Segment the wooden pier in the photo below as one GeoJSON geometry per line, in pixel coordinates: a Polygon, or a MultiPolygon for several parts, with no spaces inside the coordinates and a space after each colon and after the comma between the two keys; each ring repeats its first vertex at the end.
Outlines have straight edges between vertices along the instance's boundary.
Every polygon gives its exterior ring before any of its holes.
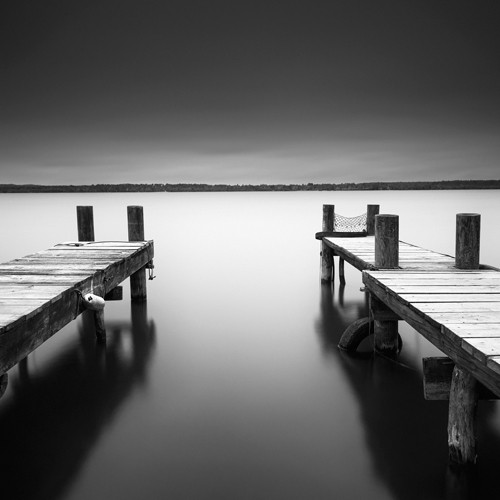
{"type": "Polygon", "coordinates": [[[79,240],[83,237],[86,241],[64,242],[47,249],[0,265],[0,377],[1,395],[6,388],[8,370],[23,360],[36,348],[87,309],[93,312],[98,340],[105,341],[105,330],[103,312],[105,300],[115,300],[121,298],[121,289],[118,285],[131,276],[131,295],[133,300],[140,301],[146,300],[146,268],[151,268],[154,251],[153,240],[145,241],[143,234],[142,207],[128,207],[129,241],[94,241],[92,207],[77,207],[79,240]],[[137,241],[138,227],[141,241],[137,241]]]}
{"type": "Polygon", "coordinates": [[[394,358],[402,346],[396,326],[399,320],[405,321],[443,353],[445,357],[423,359],[425,399],[449,399],[448,443],[451,464],[473,464],[476,459],[475,413],[478,399],[496,399],[500,397],[500,270],[479,264],[479,245],[480,217],[476,214],[457,214],[456,257],[424,249],[398,240],[398,218],[394,215],[378,215],[378,210],[374,218],[374,235],[363,234],[348,238],[336,235],[333,229],[316,234],[322,243],[322,283],[329,283],[334,277],[333,257],[337,256],[361,271],[365,290],[369,295],[369,317],[360,319],[346,329],[339,344],[341,349],[354,351],[365,336],[374,333],[374,351],[394,358]]]}

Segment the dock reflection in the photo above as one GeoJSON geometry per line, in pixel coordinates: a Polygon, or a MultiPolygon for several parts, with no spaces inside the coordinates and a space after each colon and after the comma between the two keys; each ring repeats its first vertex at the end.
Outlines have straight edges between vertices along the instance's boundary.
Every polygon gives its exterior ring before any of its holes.
{"type": "Polygon", "coordinates": [[[60,498],[71,484],[107,425],[133,390],[138,385],[147,383],[148,368],[155,344],[155,325],[147,318],[147,304],[131,304],[131,321],[107,322],[108,339],[105,345],[96,343],[92,317],[83,313],[77,338],[74,344],[60,356],[56,356],[42,372],[31,376],[28,361],[18,365],[19,375],[11,384],[12,394],[8,401],[0,401],[0,464],[2,472],[2,482],[0,489],[3,497],[11,499],[40,500],[60,498]]]}
{"type": "Polygon", "coordinates": [[[467,470],[453,470],[448,467],[447,428],[448,401],[426,401],[423,396],[422,378],[419,372],[395,361],[373,356],[369,352],[350,354],[339,350],[337,346],[344,330],[355,319],[368,315],[367,304],[361,296],[358,302],[345,302],[342,298],[344,290],[340,288],[336,298],[334,286],[321,285],[320,314],[315,323],[324,353],[340,364],[358,402],[362,419],[367,448],[372,458],[373,469],[386,486],[394,499],[408,500],[417,499],[467,499],[489,498],[496,474],[495,469],[495,450],[500,450],[500,437],[498,429],[494,427],[495,403],[481,401],[478,414],[479,450],[479,465],[467,470]]]}

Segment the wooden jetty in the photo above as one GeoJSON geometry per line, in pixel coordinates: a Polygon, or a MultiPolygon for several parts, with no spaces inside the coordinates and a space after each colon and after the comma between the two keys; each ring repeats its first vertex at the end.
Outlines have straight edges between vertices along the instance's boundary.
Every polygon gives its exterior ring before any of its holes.
{"type": "Polygon", "coordinates": [[[154,241],[144,241],[143,216],[142,207],[128,207],[129,241],[94,241],[92,207],[77,207],[79,241],[59,243],[51,248],[0,265],[0,375],[1,395],[5,390],[8,370],[24,359],[36,348],[87,309],[93,311],[97,338],[105,342],[105,330],[103,312],[105,300],[121,299],[121,289],[118,285],[127,278],[131,277],[131,298],[136,301],[146,301],[146,268],[151,268],[154,254],[154,241]]]}
{"type": "MultiPolygon", "coordinates": [[[[394,215],[379,215],[377,209],[373,216],[374,235],[365,234],[347,238],[337,234],[334,228],[325,229],[325,214],[322,233],[316,233],[322,244],[322,283],[329,283],[334,277],[333,257],[337,256],[362,271],[362,279],[369,297],[369,317],[360,319],[345,330],[339,345],[344,350],[355,350],[363,338],[373,332],[375,352],[394,357],[402,347],[397,328],[397,322],[402,319],[444,353],[445,357],[424,359],[424,394],[427,399],[449,399],[448,439],[450,462],[457,464],[475,463],[476,457],[475,413],[478,399],[497,399],[500,395],[500,270],[479,264],[480,215],[476,214],[457,214],[456,256],[452,257],[399,241],[398,217],[394,215]]],[[[324,208],[324,214],[334,210],[324,208]]]]}

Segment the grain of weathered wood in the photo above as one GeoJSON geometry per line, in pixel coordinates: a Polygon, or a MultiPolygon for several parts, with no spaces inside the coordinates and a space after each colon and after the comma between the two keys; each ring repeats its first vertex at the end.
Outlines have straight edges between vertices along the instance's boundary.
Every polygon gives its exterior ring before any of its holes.
{"type": "Polygon", "coordinates": [[[480,245],[480,214],[456,214],[456,267],[459,269],[476,269],[479,267],[480,245]]]}
{"type": "Polygon", "coordinates": [[[366,232],[367,230],[367,235],[372,236],[376,235],[375,234],[375,216],[379,214],[380,206],[381,205],[368,204],[367,207],[367,225],[366,232]]]}
{"type": "Polygon", "coordinates": [[[455,463],[461,464],[476,463],[476,415],[478,395],[477,392],[477,382],[473,375],[466,370],[459,366],[455,366],[452,377],[450,393],[448,425],[448,443],[450,460],[455,463]]]}
{"type": "MultiPolygon", "coordinates": [[[[331,248],[327,245],[324,239],[321,244],[321,283],[330,283],[334,278],[334,254],[331,248]]],[[[322,230],[324,232],[334,232],[334,224],[335,216],[334,218],[335,209],[334,205],[325,205],[323,207],[322,230]]]]}
{"type": "Polygon", "coordinates": [[[93,206],[76,206],[77,214],[78,241],[93,241],[95,238],[94,231],[93,206]]]}
{"type": "MultiPolygon", "coordinates": [[[[127,206],[128,224],[128,229],[129,241],[141,241],[145,239],[143,211],[143,207],[139,206],[127,206]]],[[[146,269],[144,267],[134,272],[130,277],[130,285],[131,299],[134,301],[145,301],[147,298],[146,275],[146,269]]]]}

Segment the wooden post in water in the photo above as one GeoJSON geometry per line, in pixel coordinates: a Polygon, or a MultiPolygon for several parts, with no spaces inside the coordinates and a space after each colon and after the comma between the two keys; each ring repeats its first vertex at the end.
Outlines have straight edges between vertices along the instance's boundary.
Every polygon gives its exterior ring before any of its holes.
{"type": "Polygon", "coordinates": [[[78,237],[78,241],[95,241],[94,231],[93,206],[77,206],[77,215],[78,237]]]}
{"type": "Polygon", "coordinates": [[[379,214],[380,206],[381,205],[372,205],[368,204],[367,207],[367,235],[370,236],[374,236],[375,232],[375,216],[379,214]]]}
{"type": "MultiPolygon", "coordinates": [[[[334,267],[333,250],[322,241],[321,246],[321,283],[330,283],[334,278],[334,267]]],[[[334,231],[334,221],[335,205],[323,205],[323,212],[322,231],[334,231]]]]}
{"type": "MultiPolygon", "coordinates": [[[[398,215],[383,214],[375,216],[375,266],[380,269],[394,269],[399,267],[399,219],[398,215]]],[[[374,343],[375,351],[393,357],[397,354],[399,345],[398,336],[398,321],[393,319],[383,319],[384,315],[382,309],[386,309],[387,317],[390,317],[392,311],[379,301],[376,301],[374,297],[371,297],[371,306],[373,309],[375,302],[377,305],[377,313],[379,320],[375,315],[374,326],[374,343]]]]}
{"type": "MultiPolygon", "coordinates": [[[[452,377],[450,393],[448,423],[448,442],[450,462],[459,465],[473,464],[476,460],[476,415],[478,396],[478,384],[472,375],[458,366],[455,366],[452,377]]],[[[455,266],[459,269],[479,269],[480,244],[480,214],[462,213],[456,215],[456,245],[455,266]]]]}
{"type": "Polygon", "coordinates": [[[480,239],[480,214],[462,213],[456,215],[456,249],[455,264],[458,269],[479,269],[480,239]]]}
{"type": "MultiPolygon", "coordinates": [[[[144,231],[143,206],[127,206],[128,224],[128,235],[129,241],[145,241],[144,231]]],[[[143,267],[130,276],[131,300],[134,301],[145,301],[147,298],[146,275],[146,269],[143,267]]]]}
{"type": "Polygon", "coordinates": [[[475,378],[468,372],[455,365],[453,372],[450,392],[448,426],[448,437],[449,457],[451,462],[460,465],[472,464],[476,462],[476,413],[478,396],[477,395],[477,384],[475,378]]]}
{"type": "Polygon", "coordinates": [[[101,343],[106,343],[106,332],[104,318],[104,310],[100,310],[98,311],[93,311],[94,320],[94,324],[97,341],[101,343]]]}
{"type": "MultiPolygon", "coordinates": [[[[77,206],[78,241],[95,241],[94,227],[93,208],[92,206],[77,206]]],[[[104,310],[92,311],[96,336],[98,342],[106,342],[106,333],[104,319],[104,310]]]]}

